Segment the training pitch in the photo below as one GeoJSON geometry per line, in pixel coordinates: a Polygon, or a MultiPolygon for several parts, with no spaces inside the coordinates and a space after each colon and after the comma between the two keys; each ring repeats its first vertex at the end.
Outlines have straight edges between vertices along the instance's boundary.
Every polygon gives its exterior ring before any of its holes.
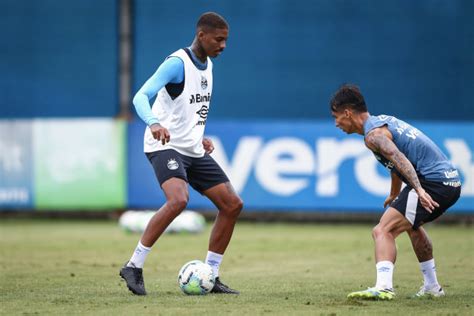
{"type": "Polygon", "coordinates": [[[422,277],[406,233],[397,240],[399,254],[395,269],[394,282],[397,298],[390,302],[352,301],[345,299],[349,292],[373,286],[375,277],[374,259],[370,225],[257,224],[238,223],[221,268],[221,280],[242,292],[239,296],[222,295],[186,296],[179,289],[177,283],[178,270],[185,262],[195,259],[203,260],[206,255],[210,224],[204,233],[197,235],[164,235],[152,250],[145,265],[144,275],[148,296],[138,297],[131,294],[117,274],[121,266],[130,256],[140,236],[126,233],[113,221],[89,221],[0,219],[0,314],[45,315],[93,314],[112,315],[173,315],[177,314],[204,315],[337,315],[357,314],[378,315],[388,314],[403,315],[473,315],[474,308],[474,230],[465,226],[427,225],[426,229],[432,238],[439,280],[448,295],[440,299],[410,299],[422,283],[422,277]]]}

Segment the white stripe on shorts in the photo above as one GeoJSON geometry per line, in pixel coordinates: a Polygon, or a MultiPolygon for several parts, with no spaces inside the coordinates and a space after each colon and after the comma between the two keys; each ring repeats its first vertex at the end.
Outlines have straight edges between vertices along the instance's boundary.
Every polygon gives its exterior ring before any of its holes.
{"type": "Polygon", "coordinates": [[[405,216],[409,222],[413,225],[415,220],[416,212],[418,201],[418,196],[414,189],[412,189],[408,194],[407,203],[405,212],[405,216]]]}

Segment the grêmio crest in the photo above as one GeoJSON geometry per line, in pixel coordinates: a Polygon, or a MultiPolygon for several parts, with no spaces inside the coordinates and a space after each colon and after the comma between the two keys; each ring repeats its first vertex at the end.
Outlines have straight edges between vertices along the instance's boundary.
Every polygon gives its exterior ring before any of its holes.
{"type": "Polygon", "coordinates": [[[202,89],[206,89],[208,85],[208,83],[207,79],[203,76],[201,76],[201,87],[202,89]]]}

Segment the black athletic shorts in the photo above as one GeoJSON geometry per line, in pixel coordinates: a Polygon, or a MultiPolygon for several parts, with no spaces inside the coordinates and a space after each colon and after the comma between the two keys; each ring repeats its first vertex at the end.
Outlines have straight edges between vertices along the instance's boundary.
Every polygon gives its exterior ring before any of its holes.
{"type": "Polygon", "coordinates": [[[440,216],[459,199],[461,191],[461,186],[460,182],[458,183],[449,182],[449,185],[446,185],[441,182],[435,182],[423,180],[420,180],[421,185],[426,192],[440,205],[430,213],[424,209],[418,199],[418,196],[413,188],[408,185],[403,189],[396,199],[392,202],[390,206],[396,209],[405,216],[408,221],[412,224],[412,228],[416,230],[425,223],[433,221],[440,216]]]}
{"type": "Polygon", "coordinates": [[[157,151],[146,154],[154,169],[157,178],[161,187],[165,181],[173,177],[180,178],[187,182],[197,191],[201,193],[206,190],[219,184],[224,183],[229,181],[228,177],[214,159],[207,153],[202,158],[195,158],[183,155],[172,149],[157,151]]]}

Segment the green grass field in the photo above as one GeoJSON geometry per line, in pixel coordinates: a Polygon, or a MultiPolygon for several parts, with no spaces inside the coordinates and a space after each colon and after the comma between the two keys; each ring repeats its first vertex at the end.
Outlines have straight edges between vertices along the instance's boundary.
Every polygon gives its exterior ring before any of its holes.
{"type": "Polygon", "coordinates": [[[447,294],[444,298],[433,300],[414,300],[407,297],[417,291],[422,281],[417,262],[407,236],[403,235],[398,240],[399,255],[394,277],[397,299],[391,302],[351,301],[346,299],[346,293],[373,285],[375,273],[370,225],[255,224],[239,222],[221,268],[221,279],[242,292],[240,296],[210,295],[197,297],[186,296],[180,292],[176,281],[179,268],[186,262],[193,259],[205,259],[209,229],[201,235],[166,235],[155,245],[146,263],[144,273],[148,295],[144,297],[133,296],[118,276],[118,269],[129,257],[140,236],[122,232],[116,223],[111,221],[85,221],[0,219],[0,313],[7,315],[67,315],[71,314],[118,315],[171,315],[180,314],[223,315],[338,315],[357,314],[378,315],[387,314],[474,315],[474,230],[464,226],[426,226],[434,243],[439,279],[447,294]]]}

